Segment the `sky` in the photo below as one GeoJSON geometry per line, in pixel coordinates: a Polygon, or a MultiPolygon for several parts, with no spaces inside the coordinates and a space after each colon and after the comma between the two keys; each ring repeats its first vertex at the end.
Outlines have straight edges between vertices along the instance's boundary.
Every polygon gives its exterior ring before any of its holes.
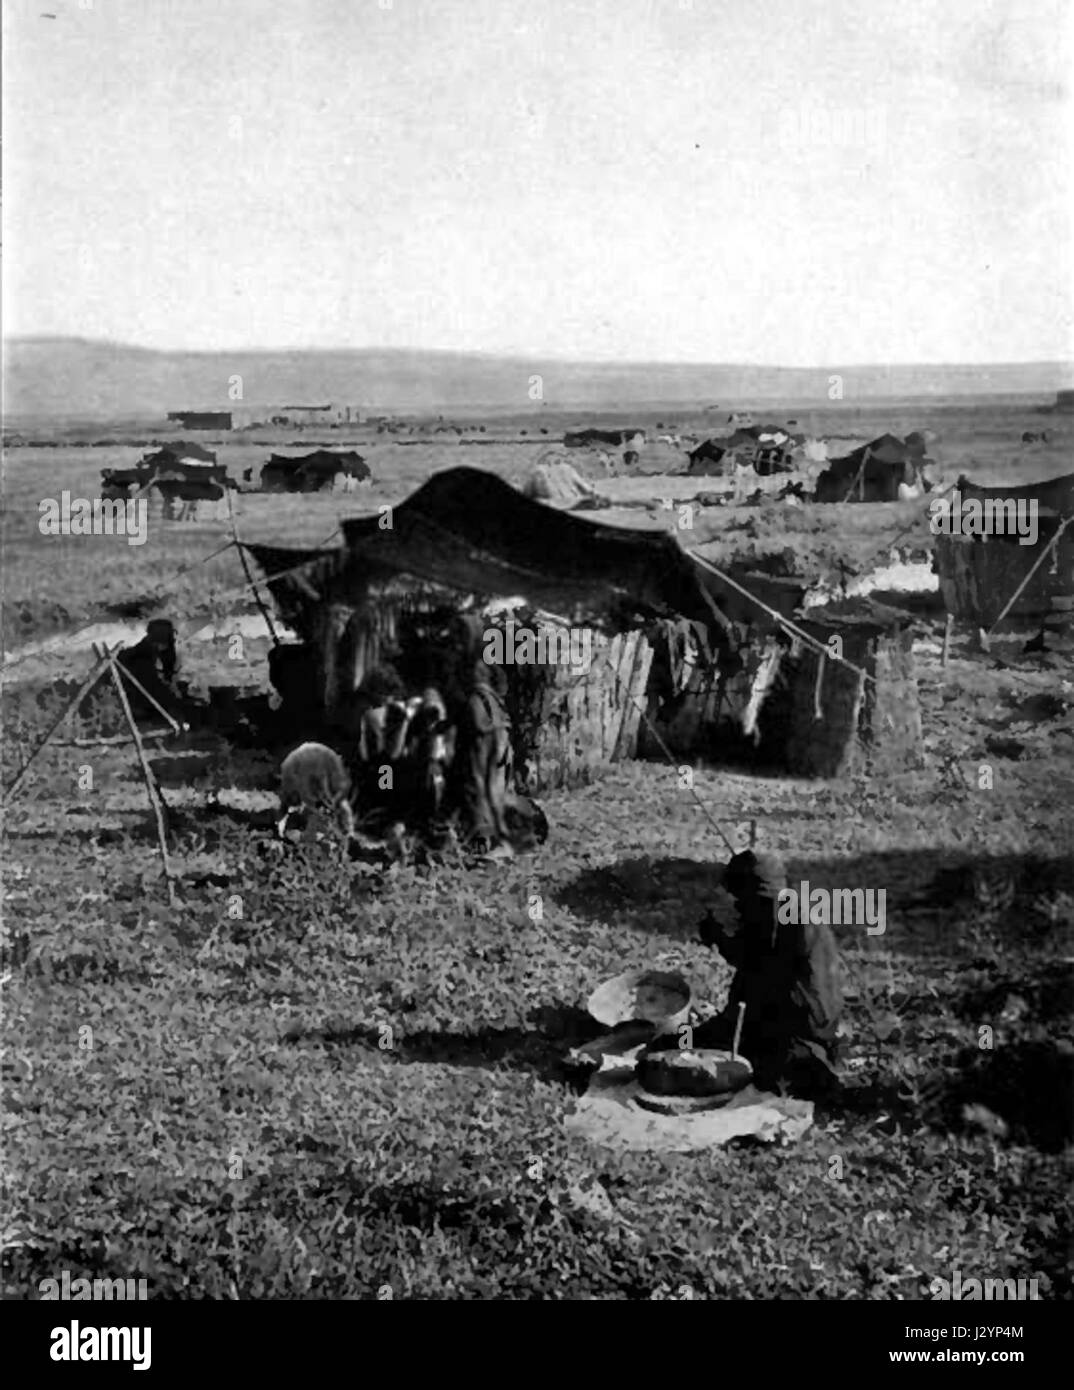
{"type": "Polygon", "coordinates": [[[466,0],[4,0],[4,332],[9,335],[79,335],[165,349],[417,347],[584,359],[819,366],[834,362],[1018,362],[1072,357],[1072,6],[1065,0],[466,0]]]}

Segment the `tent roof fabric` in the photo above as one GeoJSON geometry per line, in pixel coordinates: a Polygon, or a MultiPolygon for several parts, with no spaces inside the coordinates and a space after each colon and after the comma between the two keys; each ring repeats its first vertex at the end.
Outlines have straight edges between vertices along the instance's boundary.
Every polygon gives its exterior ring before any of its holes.
{"type": "Polygon", "coordinates": [[[893,468],[902,468],[907,462],[926,464],[928,460],[924,452],[923,443],[904,441],[890,434],[885,434],[845,455],[829,460],[829,472],[834,476],[850,476],[858,471],[867,452],[869,456],[869,464],[887,465],[893,468]]]}
{"type": "MultiPolygon", "coordinates": [[[[717,630],[717,640],[727,641],[728,622],[701,576],[703,572],[668,533],[615,527],[561,512],[526,497],[496,475],[467,466],[439,472],[391,512],[390,530],[380,515],[344,521],[345,550],[312,555],[321,582],[328,578],[334,598],[362,600],[371,589],[398,576],[475,596],[521,596],[533,607],[577,623],[602,622],[625,627],[650,617],[676,614],[697,619],[717,630]]],[[[252,545],[249,550],[268,575],[282,554],[252,545]]],[[[300,562],[295,552],[286,552],[284,568],[300,562]]]]}
{"type": "Polygon", "coordinates": [[[1036,502],[1039,515],[1065,517],[1074,514],[1074,474],[1070,474],[1017,487],[993,487],[976,485],[965,478],[960,478],[957,485],[963,501],[971,499],[999,502],[1036,502]]]}
{"type": "Polygon", "coordinates": [[[165,462],[170,459],[175,460],[187,459],[198,460],[208,463],[215,463],[217,458],[216,454],[195,443],[176,442],[163,445],[157,453],[147,456],[144,462],[165,462]]]}
{"type": "Polygon", "coordinates": [[[890,434],[885,434],[837,460],[832,460],[833,463],[844,463],[852,462],[854,469],[858,468],[867,450],[871,461],[893,465],[902,465],[909,459],[916,459],[922,457],[923,449],[912,446],[890,434]]]}
{"type": "Polygon", "coordinates": [[[142,487],[154,481],[178,481],[189,480],[198,484],[215,483],[230,485],[225,465],[193,462],[162,452],[131,469],[102,470],[102,482],[120,486],[136,485],[142,487]]]}

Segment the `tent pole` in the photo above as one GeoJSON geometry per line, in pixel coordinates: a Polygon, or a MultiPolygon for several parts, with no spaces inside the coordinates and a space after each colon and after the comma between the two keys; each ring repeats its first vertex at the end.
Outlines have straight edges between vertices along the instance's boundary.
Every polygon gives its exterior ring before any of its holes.
{"type": "Polygon", "coordinates": [[[182,726],[145,688],[122,663],[117,663],[118,668],[123,676],[154,708],[165,720],[169,725],[173,734],[182,733],[182,726]]]}
{"type": "MultiPolygon", "coordinates": [[[[674,767],[678,765],[678,760],[674,757],[653,723],[650,719],[642,701],[637,697],[632,697],[641,714],[642,718],[649,729],[670,765],[674,767]]],[[[691,782],[689,789],[695,800],[732,855],[737,852],[721,826],[715,819],[691,782]]]]}
{"type": "Polygon", "coordinates": [[[243,571],[247,581],[252,587],[253,596],[266,625],[274,646],[281,645],[270,614],[261,596],[259,587],[255,587],[248,560],[239,535],[232,488],[227,488],[226,493],[233,540],[238,552],[243,571]]]}
{"type": "MultiPolygon", "coordinates": [[[[826,645],[806,632],[796,624],[768,605],[701,555],[697,549],[692,549],[686,552],[700,565],[714,574],[723,582],[754,603],[786,631],[790,633],[810,649],[832,656],[826,645]]],[[[849,669],[858,672],[868,681],[876,680],[871,674],[863,671],[844,657],[831,657],[849,669]]]]}
{"type": "Polygon", "coordinates": [[[132,737],[156,823],[158,841],[170,904],[176,905],[176,893],[168,851],[163,808],[154,776],[148,762],[138,728],[112,654],[108,652],[106,659],[110,674],[122,707],[125,718],[132,737]]]}
{"type": "Polygon", "coordinates": [[[1012,607],[1049,554],[1057,545],[1068,525],[1074,520],[1074,515],[1064,518],[1055,535],[1049,543],[1042,551],[999,615],[993,622],[987,631],[986,637],[992,634],[997,626],[1005,618],[1012,607]]]}
{"type": "Polygon", "coordinates": [[[853,480],[844,499],[844,503],[849,502],[855,488],[859,486],[859,500],[864,502],[864,472],[866,464],[871,455],[871,449],[867,446],[863,455],[862,461],[857,474],[853,480]]]}

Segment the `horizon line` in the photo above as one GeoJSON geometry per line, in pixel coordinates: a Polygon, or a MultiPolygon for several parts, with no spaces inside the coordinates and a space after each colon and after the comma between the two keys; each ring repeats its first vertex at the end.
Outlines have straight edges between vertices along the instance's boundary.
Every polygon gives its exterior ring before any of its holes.
{"type": "Polygon", "coordinates": [[[229,354],[256,355],[275,355],[288,353],[333,354],[356,353],[451,356],[508,362],[526,362],[538,359],[564,366],[647,367],[698,369],[744,368],[788,372],[822,372],[836,367],[855,370],[882,370],[892,368],[984,368],[1062,366],[1074,367],[1074,358],[1041,358],[1014,360],[874,361],[852,362],[842,359],[806,366],[791,365],[772,362],[634,358],[615,359],[559,356],[544,352],[496,351],[437,347],[345,346],[324,347],[315,345],[217,348],[155,347],[118,339],[88,337],[80,334],[20,334],[0,334],[2,344],[28,344],[67,343],[162,355],[217,356],[229,354]]]}

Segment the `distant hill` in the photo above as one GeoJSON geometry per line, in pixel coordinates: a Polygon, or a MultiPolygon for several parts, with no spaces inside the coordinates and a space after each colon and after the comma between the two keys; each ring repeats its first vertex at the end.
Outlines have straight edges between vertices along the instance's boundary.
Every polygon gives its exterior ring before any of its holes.
{"type": "Polygon", "coordinates": [[[823,405],[829,403],[829,376],[841,374],[846,401],[969,395],[1036,395],[1045,400],[1074,382],[1070,363],[918,366],[834,366],[822,369],[777,368],[764,366],[569,362],[442,351],[373,349],[213,352],[159,351],[73,338],[8,340],[4,352],[5,417],[113,419],[156,417],[177,409],[228,409],[231,379],[242,377],[243,404],[349,403],[370,411],[418,412],[466,408],[521,412],[541,405],[531,394],[531,378],[540,375],[546,406],[589,409],[780,400],[823,405]]]}

